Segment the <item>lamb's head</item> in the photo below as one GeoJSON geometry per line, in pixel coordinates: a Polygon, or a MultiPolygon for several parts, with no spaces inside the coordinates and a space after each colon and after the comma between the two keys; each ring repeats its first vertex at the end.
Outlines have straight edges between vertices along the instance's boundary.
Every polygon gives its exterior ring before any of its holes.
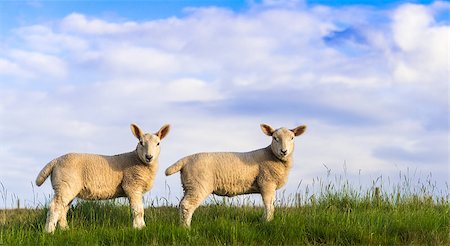
{"type": "Polygon", "coordinates": [[[133,134],[139,141],[139,142],[136,148],[136,151],[141,161],[149,165],[154,161],[158,159],[160,151],[160,142],[168,133],[170,129],[170,125],[167,124],[161,127],[159,131],[153,134],[151,133],[145,133],[135,124],[131,124],[131,130],[133,134]]]}
{"type": "Polygon", "coordinates": [[[305,130],[306,126],[302,125],[297,127],[293,129],[288,129],[283,127],[275,130],[270,126],[266,124],[261,124],[261,128],[263,132],[267,135],[272,137],[272,141],[271,146],[272,151],[277,158],[285,162],[291,155],[294,149],[294,137],[301,135],[305,130]]]}

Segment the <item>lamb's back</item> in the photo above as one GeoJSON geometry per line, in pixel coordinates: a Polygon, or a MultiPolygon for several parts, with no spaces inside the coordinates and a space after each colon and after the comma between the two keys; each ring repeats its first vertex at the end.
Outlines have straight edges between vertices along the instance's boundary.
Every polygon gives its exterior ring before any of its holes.
{"type": "Polygon", "coordinates": [[[212,189],[214,194],[226,196],[232,196],[242,194],[258,192],[258,189],[256,181],[259,171],[259,165],[262,160],[258,153],[250,152],[241,153],[235,152],[213,152],[209,153],[201,153],[186,157],[187,164],[185,166],[182,170],[182,174],[185,188],[191,188],[188,186],[196,186],[199,184],[208,189],[212,189]]]}

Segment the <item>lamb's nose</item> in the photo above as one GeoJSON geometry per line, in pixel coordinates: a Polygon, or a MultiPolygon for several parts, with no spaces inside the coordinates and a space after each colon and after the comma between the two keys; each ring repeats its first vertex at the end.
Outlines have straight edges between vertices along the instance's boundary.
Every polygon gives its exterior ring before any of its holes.
{"type": "Polygon", "coordinates": [[[287,150],[281,150],[281,152],[284,156],[285,155],[287,154],[287,150]]]}
{"type": "Polygon", "coordinates": [[[145,157],[148,162],[152,160],[153,156],[151,155],[146,154],[145,157]]]}

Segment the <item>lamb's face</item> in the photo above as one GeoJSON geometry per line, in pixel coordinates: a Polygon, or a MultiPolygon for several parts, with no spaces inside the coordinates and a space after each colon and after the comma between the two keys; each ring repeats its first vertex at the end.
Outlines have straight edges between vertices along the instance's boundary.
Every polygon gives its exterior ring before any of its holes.
{"type": "Polygon", "coordinates": [[[263,132],[267,135],[272,137],[271,149],[275,156],[279,159],[285,161],[290,157],[294,149],[294,138],[302,134],[305,130],[307,126],[300,126],[295,128],[291,130],[283,127],[275,130],[270,126],[265,124],[261,124],[261,128],[263,132]]]}
{"type": "Polygon", "coordinates": [[[271,147],[274,154],[281,160],[286,160],[292,153],[294,149],[294,137],[295,137],[294,133],[286,128],[280,128],[275,131],[272,135],[272,140],[271,147]]]}
{"type": "Polygon", "coordinates": [[[141,161],[149,165],[158,159],[160,152],[160,143],[163,138],[167,135],[170,129],[170,125],[164,125],[157,133],[153,134],[148,133],[144,134],[140,128],[136,124],[131,124],[131,129],[133,134],[139,141],[139,142],[136,148],[136,151],[141,161]]]}
{"type": "Polygon", "coordinates": [[[152,162],[153,161],[158,159],[160,152],[160,138],[156,135],[147,133],[142,136],[137,146],[137,153],[142,162],[146,163],[147,164],[151,164],[152,162]]]}

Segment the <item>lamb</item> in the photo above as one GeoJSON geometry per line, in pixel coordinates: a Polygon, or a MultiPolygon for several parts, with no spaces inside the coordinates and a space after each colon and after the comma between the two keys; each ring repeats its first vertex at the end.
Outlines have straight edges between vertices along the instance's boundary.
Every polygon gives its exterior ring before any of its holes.
{"type": "Polygon", "coordinates": [[[92,154],[70,153],[57,158],[53,160],[42,169],[37,177],[36,182],[37,186],[41,186],[51,173],[51,182],[55,194],[49,206],[45,227],[45,232],[49,233],[53,233],[58,222],[61,229],[67,229],[67,212],[73,199],[77,197],[82,199],[91,200],[110,199],[120,197],[128,197],[133,217],[133,227],[139,229],[145,227],[144,217],[143,194],[150,190],[153,184],[154,178],[158,168],[158,159],[160,152],[160,142],[168,133],[170,129],[170,125],[163,125],[156,134],[145,133],[135,124],[131,124],[131,130],[133,134],[139,141],[135,150],[130,152],[112,156],[108,156],[92,154]]]}
{"type": "Polygon", "coordinates": [[[262,131],[267,135],[272,137],[272,142],[268,147],[244,153],[229,152],[199,153],[182,158],[174,164],[166,169],[165,174],[168,176],[180,171],[181,175],[181,180],[184,191],[184,196],[181,201],[179,207],[181,224],[185,227],[190,227],[192,216],[196,209],[208,195],[213,194],[230,197],[242,194],[261,193],[265,208],[263,219],[267,221],[273,220],[275,191],[285,185],[289,171],[293,164],[294,137],[302,134],[305,130],[307,126],[299,126],[291,130],[283,127],[275,130],[270,126],[266,124],[261,124],[262,131]]]}

